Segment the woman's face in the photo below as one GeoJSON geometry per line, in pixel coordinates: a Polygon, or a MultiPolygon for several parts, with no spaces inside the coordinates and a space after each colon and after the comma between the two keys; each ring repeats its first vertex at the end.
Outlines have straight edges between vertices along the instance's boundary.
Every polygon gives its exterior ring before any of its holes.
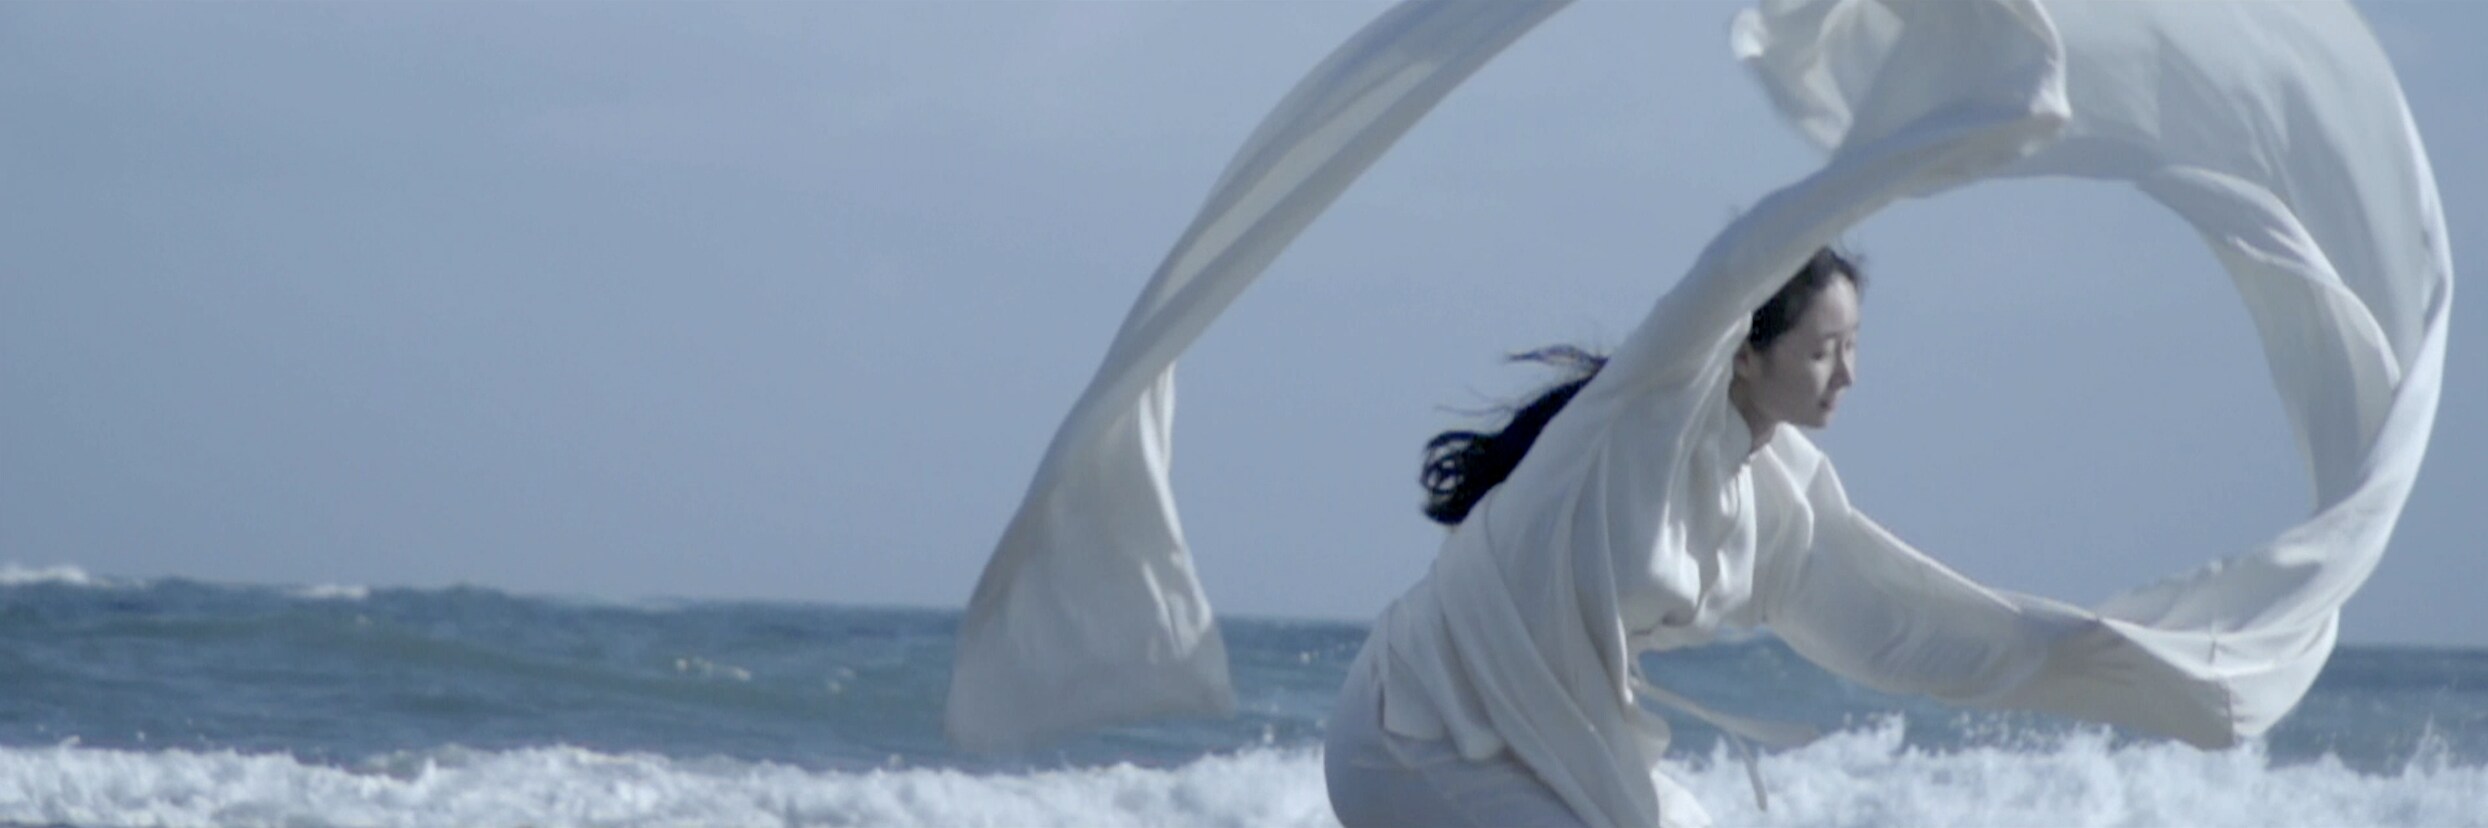
{"type": "Polygon", "coordinates": [[[1820,429],[1829,423],[1842,392],[1853,383],[1859,323],[1859,295],[1849,279],[1839,277],[1813,297],[1795,325],[1759,352],[1749,346],[1741,348],[1735,364],[1736,377],[1746,385],[1745,395],[1755,411],[1773,421],[1820,429]]]}

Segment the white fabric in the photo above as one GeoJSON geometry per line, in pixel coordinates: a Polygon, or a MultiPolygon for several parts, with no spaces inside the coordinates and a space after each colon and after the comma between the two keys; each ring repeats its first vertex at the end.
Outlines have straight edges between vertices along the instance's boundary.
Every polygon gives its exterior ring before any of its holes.
{"type": "Polygon", "coordinates": [[[1409,3],[1391,9],[1330,56],[1290,93],[1247,141],[1126,318],[1098,373],[1059,429],[1024,499],[983,573],[962,621],[944,725],[951,740],[970,749],[1013,749],[1084,728],[1164,714],[1232,711],[1224,648],[1189,560],[1166,476],[1170,456],[1174,358],[1362,171],[1462,79],[1561,5],[1526,3],[1409,3]]]}
{"type": "MultiPolygon", "coordinates": [[[[1662,736],[1637,710],[1632,653],[1701,642],[1720,624],[1764,623],[1808,659],[1878,688],[1974,704],[2060,712],[2220,746],[2263,731],[2297,702],[2330,652],[2337,610],[2377,563],[2415,475],[2435,413],[2452,273],[2431,175],[2386,60],[2346,3],[2060,3],[2037,0],[1791,0],[1740,15],[1731,44],[1800,131],[1831,151],[1823,169],[1767,197],[1720,234],[1514,472],[1447,541],[1433,572],[1378,622],[1386,730],[1445,739],[1470,759],[1509,751],[1590,825],[1644,825],[1696,816],[1662,801],[1647,771],[1662,736]],[[2276,385],[2315,477],[2316,509],[2269,544],[2087,610],[1978,586],[1915,551],[1854,511],[1824,455],[1787,427],[1748,463],[1734,463],[1724,365],[1748,314],[1814,249],[1892,201],[1999,175],[2064,175],[2131,182],[2193,224],[2213,247],[2255,317],[2276,385]]],[[[1011,748],[1115,720],[1232,708],[1222,646],[1189,565],[1167,480],[1174,357],[1360,172],[1450,89],[1560,4],[1410,2],[1390,10],[1314,70],[1255,133],[1133,309],[1099,373],[1065,422],[977,588],[961,630],[946,727],[963,747],[1011,748]]],[[[2175,550],[2172,563],[2207,560],[2211,551],[2175,550]]]]}
{"type": "MultiPolygon", "coordinates": [[[[2416,475],[2435,416],[2453,276],[2432,174],[2387,59],[2347,3],[2060,3],[2043,6],[2065,46],[2071,121],[2055,144],[2001,171],[2007,175],[2065,175],[2130,182],[2192,224],[2216,253],[2254,316],[2276,387],[2314,478],[2316,503],[2309,517],[2264,546],[2107,601],[2087,614],[2033,596],[1994,594],[1958,578],[1893,580],[1923,558],[1859,515],[1839,522],[1815,505],[1823,530],[1768,624],[1807,657],[1869,685],[1988,705],[2045,710],[2169,734],[2201,746],[2223,746],[2264,731],[2298,702],[2331,651],[2338,610],[2378,563],[2416,475]],[[2012,662],[2044,642],[2044,659],[2019,683],[1948,682],[1946,671],[1893,653],[2012,662]],[[1967,602],[1957,611],[1927,610],[1930,594],[1967,602]]],[[[1914,51],[1885,5],[1823,2],[1770,2],[1737,22],[1734,46],[1808,137],[1832,147],[1835,167],[1859,140],[1894,81],[1892,64],[1914,51]]]]}
{"type": "Polygon", "coordinates": [[[1381,725],[1381,676],[1379,639],[1373,639],[1352,664],[1337,703],[1325,726],[1324,777],[1333,812],[1346,828],[1398,828],[1402,826],[1531,826],[1546,828],[1586,825],[1576,813],[1515,756],[1504,753],[1482,761],[1465,757],[1446,740],[1413,738],[1389,732],[1381,725]]]}

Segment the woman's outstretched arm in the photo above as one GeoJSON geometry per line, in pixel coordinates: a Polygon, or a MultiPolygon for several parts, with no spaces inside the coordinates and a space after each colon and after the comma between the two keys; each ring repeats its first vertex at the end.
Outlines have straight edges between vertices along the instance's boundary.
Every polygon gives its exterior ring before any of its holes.
{"type": "Polygon", "coordinates": [[[1756,467],[1758,496],[1785,527],[1760,557],[1756,595],[1762,622],[1801,655],[1846,678],[1888,692],[1926,695],[1949,703],[2052,713],[2163,734],[2203,747],[2224,747],[2269,725],[2239,698],[2260,680],[2255,662],[2220,663],[2220,648],[2189,634],[2128,624],[2050,599],[1986,588],[1910,547],[1852,507],[1828,459],[1799,435],[1783,432],[1756,467]]]}

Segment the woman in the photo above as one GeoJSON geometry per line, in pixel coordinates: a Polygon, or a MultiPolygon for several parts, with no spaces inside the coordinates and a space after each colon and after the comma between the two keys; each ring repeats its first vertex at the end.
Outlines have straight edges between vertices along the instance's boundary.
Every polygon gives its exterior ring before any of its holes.
{"type": "MultiPolygon", "coordinates": [[[[1466,822],[1425,803],[1447,804],[1489,821],[1634,826],[1703,822],[1698,805],[1651,771],[1666,731],[1638,703],[1665,704],[1748,738],[1781,743],[1790,731],[1709,712],[1637,677],[1632,654],[1705,642],[1720,625],[1765,626],[1809,662],[1884,692],[2069,716],[2222,748],[2265,732],[2302,698],[2331,651],[2340,609],[2378,563],[2423,458],[2441,384],[2452,278],[2440,202],[2389,64],[2347,2],[2196,4],[1787,0],[1738,15],[1731,44],[1798,131],[1829,153],[1821,168],[1757,201],[1712,240],[1618,351],[1551,416],[1510,475],[1473,502],[1425,578],[1381,617],[1345,696],[1332,765],[1340,814],[1349,821],[1466,822]],[[2315,486],[2317,508],[2273,541],[2085,608],[1980,586],[1913,549],[1852,508],[1829,461],[1792,424],[1825,420],[1850,367],[1854,318],[1806,320],[1854,298],[1854,271],[1790,298],[1797,319],[1831,340],[1782,333],[1748,352],[1754,314],[1802,270],[1826,268],[1820,248],[1887,205],[1996,176],[2061,175],[2129,183],[2198,229],[2248,303],[2315,486]],[[1786,347],[1828,372],[1819,385],[1784,374],[1786,347]]],[[[1323,208],[1449,90],[1563,4],[1410,2],[1389,10],[1317,67],[1254,132],[1134,305],[1092,381],[1064,421],[985,569],[961,621],[944,729],[963,748],[1007,751],[1117,721],[1234,709],[1223,643],[1193,568],[1170,484],[1174,361],[1323,208]]]]}
{"type": "MultiPolygon", "coordinates": [[[[1438,568],[1385,611],[1356,662],[1330,725],[1325,769],[1334,810],[1345,825],[1586,825],[1568,802],[1624,793],[1665,746],[1665,731],[1632,711],[1630,653],[1700,642],[1719,626],[1756,624],[1757,519],[1751,458],[1769,446],[1782,425],[1825,426],[1854,377],[1861,279],[1853,263],[1827,247],[1818,251],[1763,305],[1744,318],[1676,304],[1698,301],[1699,291],[1672,292],[1657,315],[1711,328],[1637,340],[1611,363],[1570,348],[1548,349],[1518,358],[1574,365],[1582,374],[1541,393],[1496,434],[1450,431],[1430,441],[1424,474],[1428,516],[1453,527],[1438,568]],[[1542,584],[1509,593],[1518,636],[1480,636],[1468,615],[1498,616],[1493,582],[1542,584]],[[1593,640],[1597,631],[1619,629],[1629,644],[1620,665],[1593,640]],[[1507,505],[1495,497],[1499,483],[1516,475],[1533,488],[1507,505]],[[1613,739],[1619,722],[1650,729],[1644,736],[1613,739]],[[1531,451],[1543,431],[1557,434],[1550,451],[1531,451]],[[1558,478],[1586,467],[1577,487],[1558,478]],[[1512,672],[1471,668],[1501,663],[1512,672]]],[[[1656,812],[1671,825],[1707,822],[1690,798],[1662,782],[1656,812]]]]}

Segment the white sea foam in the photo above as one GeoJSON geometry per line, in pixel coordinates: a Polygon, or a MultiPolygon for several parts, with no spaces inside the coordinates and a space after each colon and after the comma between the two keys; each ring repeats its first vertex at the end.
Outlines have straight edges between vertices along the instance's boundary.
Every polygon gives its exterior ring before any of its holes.
{"type": "MultiPolygon", "coordinates": [[[[175,751],[131,752],[64,745],[46,748],[0,748],[0,821],[94,825],[439,825],[1308,826],[1331,826],[1317,752],[1299,749],[1254,749],[1161,771],[1131,767],[994,775],[911,768],[847,774],[728,760],[681,760],[556,748],[485,752],[451,749],[384,758],[347,771],[276,756],[175,751]]],[[[2111,748],[2105,737],[2080,737],[2041,751],[1980,750],[1934,755],[1905,750],[1896,722],[1838,735],[1762,763],[1774,796],[1771,813],[1756,813],[1740,766],[1716,759],[1668,769],[1700,796],[1722,824],[1798,826],[2177,825],[2203,826],[2488,825],[2488,768],[2422,760],[2395,776],[2361,775],[2327,761],[2275,768],[2255,749],[2208,753],[2161,744],[2111,748]]]]}
{"type": "Polygon", "coordinates": [[[56,584],[91,587],[105,585],[102,581],[73,565],[58,565],[36,568],[10,562],[0,565],[0,587],[23,586],[42,584],[56,584]]]}
{"type": "Polygon", "coordinates": [[[367,599],[369,595],[368,587],[356,585],[318,584],[293,588],[287,593],[294,597],[307,600],[360,601],[367,599]]]}
{"type": "Polygon", "coordinates": [[[1757,810],[1743,767],[1723,753],[1676,773],[1723,825],[1851,826],[2127,826],[2132,825],[2245,826],[2488,826],[2488,767],[2451,764],[2440,740],[2395,776],[2359,774],[2333,759],[2275,767],[2257,743],[2226,751],[2204,751],[2165,742],[2113,746],[2104,728],[2078,732],[2046,748],[1983,748],[1936,754],[1904,747],[1902,722],[1895,717],[1864,729],[1841,732],[1800,750],[1763,758],[1761,769],[1772,796],[1769,814],[1757,810]]]}
{"type": "Polygon", "coordinates": [[[285,756],[171,751],[143,753],[66,746],[0,749],[0,821],[92,825],[326,825],[371,826],[634,825],[1275,826],[1331,824],[1314,754],[1303,751],[1261,751],[1204,759],[1172,771],[1123,767],[1015,775],[976,775],[941,769],[886,770],[860,773],[810,772],[788,766],[721,760],[673,760],[647,755],[607,755],[568,747],[489,752],[450,750],[388,759],[353,771],[303,764],[285,756]]]}

